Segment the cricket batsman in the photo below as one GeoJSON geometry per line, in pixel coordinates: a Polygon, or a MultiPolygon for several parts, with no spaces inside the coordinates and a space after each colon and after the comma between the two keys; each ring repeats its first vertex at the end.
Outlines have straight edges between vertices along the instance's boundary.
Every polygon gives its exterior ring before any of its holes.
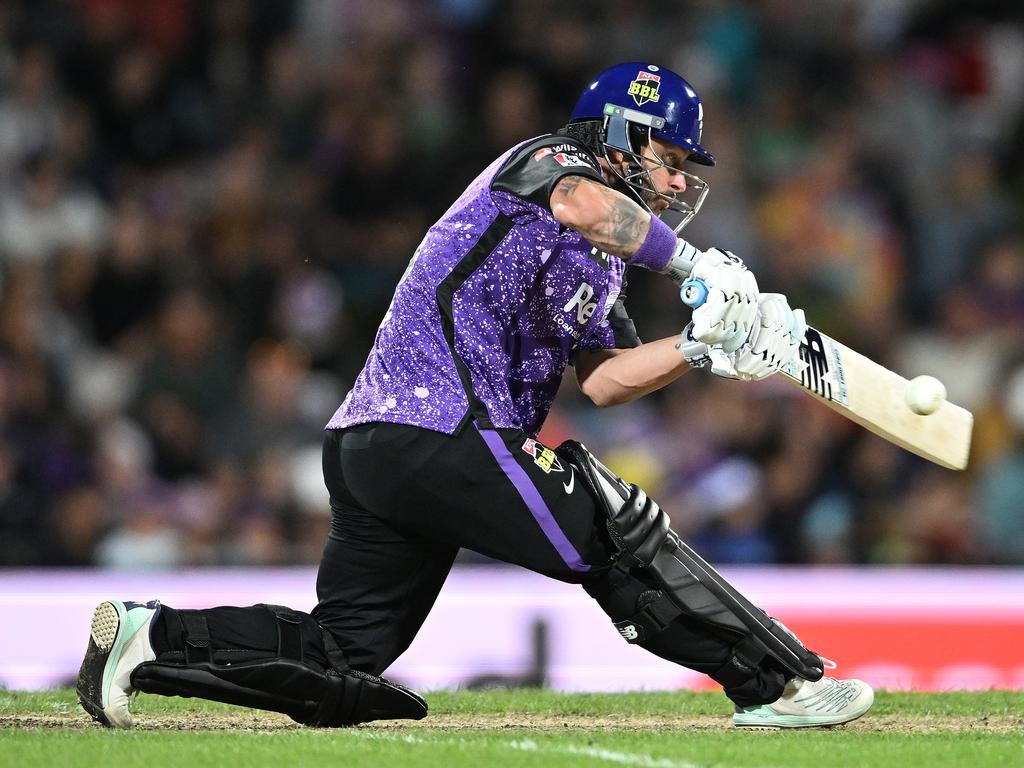
{"type": "Polygon", "coordinates": [[[427,232],[400,280],[362,372],[324,432],[323,471],[333,515],[317,578],[318,605],[310,614],[271,604],[194,610],[108,600],[96,607],[77,689],[83,708],[105,726],[131,727],[130,692],[198,697],[280,712],[311,726],[341,726],[381,719],[424,718],[428,707],[419,695],[380,676],[410,644],[436,599],[460,546],[582,587],[603,609],[625,641],[713,678],[735,706],[735,726],[764,728],[829,726],[854,720],[872,707],[873,691],[865,682],[825,677],[825,661],[723,579],[670,528],[668,516],[642,489],[617,476],[577,441],[550,448],[536,440],[568,364],[572,366],[582,391],[600,407],[642,398],[714,358],[713,373],[743,380],[763,379],[795,358],[806,324],[781,294],[761,294],[754,276],[734,254],[714,248],[702,252],[677,236],[702,205],[708,186],[683,168],[716,163],[701,143],[703,108],[695,90],[677,74],[654,64],[637,62],[612,66],[587,85],[564,129],[516,144],[490,164],[427,232]],[[709,295],[681,335],[642,343],[626,310],[626,268],[650,269],[678,283],[700,278],[709,295]]]}

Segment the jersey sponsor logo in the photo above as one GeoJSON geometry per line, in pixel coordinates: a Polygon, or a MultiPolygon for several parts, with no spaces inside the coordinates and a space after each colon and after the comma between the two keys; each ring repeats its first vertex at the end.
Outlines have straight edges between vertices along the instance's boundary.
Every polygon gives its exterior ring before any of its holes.
{"type": "Polygon", "coordinates": [[[552,156],[554,160],[564,167],[592,167],[590,162],[578,154],[563,152],[558,152],[552,156]]]}
{"type": "Polygon", "coordinates": [[[536,152],[533,156],[533,161],[539,161],[546,157],[551,156],[555,152],[554,148],[550,147],[543,147],[536,152]]]}
{"type": "Polygon", "coordinates": [[[649,102],[658,102],[660,98],[659,89],[661,76],[649,72],[639,71],[635,79],[629,84],[627,92],[639,107],[649,102]]]}
{"type": "Polygon", "coordinates": [[[639,635],[635,625],[631,624],[624,627],[619,627],[618,630],[621,636],[628,641],[632,641],[638,639],[639,635]]]}
{"type": "Polygon", "coordinates": [[[570,312],[575,308],[577,322],[582,325],[588,322],[597,308],[597,301],[591,301],[594,294],[594,289],[589,283],[583,282],[579,287],[573,297],[563,306],[563,311],[570,312]]]}
{"type": "Polygon", "coordinates": [[[554,320],[556,325],[572,338],[573,340],[578,342],[581,338],[582,334],[579,329],[574,327],[561,315],[555,315],[554,320]]]}

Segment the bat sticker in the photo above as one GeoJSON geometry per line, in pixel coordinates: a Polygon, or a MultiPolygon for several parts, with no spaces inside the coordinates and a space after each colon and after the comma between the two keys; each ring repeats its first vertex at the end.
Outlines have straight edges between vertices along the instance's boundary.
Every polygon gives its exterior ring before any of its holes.
{"type": "Polygon", "coordinates": [[[808,328],[800,348],[800,359],[789,364],[784,370],[799,381],[803,387],[830,401],[845,405],[849,405],[849,400],[846,376],[840,351],[835,343],[812,328],[808,328]]]}

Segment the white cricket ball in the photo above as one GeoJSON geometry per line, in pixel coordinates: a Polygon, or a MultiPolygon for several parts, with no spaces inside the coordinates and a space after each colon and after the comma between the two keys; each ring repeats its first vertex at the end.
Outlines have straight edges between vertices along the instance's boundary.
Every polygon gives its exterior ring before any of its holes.
{"type": "Polygon", "coordinates": [[[915,378],[908,383],[905,394],[905,400],[910,409],[915,413],[921,415],[928,415],[934,413],[946,399],[947,393],[945,385],[937,378],[927,375],[922,375],[915,378]]]}

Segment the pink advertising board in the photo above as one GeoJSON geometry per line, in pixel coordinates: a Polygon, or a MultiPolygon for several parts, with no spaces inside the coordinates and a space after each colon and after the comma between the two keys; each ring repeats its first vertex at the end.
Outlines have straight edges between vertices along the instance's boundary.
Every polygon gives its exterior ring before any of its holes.
{"type": "MultiPolygon", "coordinates": [[[[992,688],[1024,689],[1024,569],[794,569],[730,568],[722,572],[756,602],[787,623],[811,647],[839,662],[838,676],[858,676],[882,688],[928,690],[992,688]]],[[[704,677],[626,644],[604,615],[582,590],[523,571],[501,567],[458,567],[450,577],[434,609],[412,646],[387,675],[422,690],[538,680],[557,689],[602,691],[715,687],[704,677]]],[[[143,572],[0,570],[0,686],[15,689],[35,689],[68,683],[74,676],[85,648],[92,606],[108,597],[141,600],[157,597],[174,607],[203,607],[271,602],[308,610],[314,604],[314,570],[304,568],[143,572]]]]}

